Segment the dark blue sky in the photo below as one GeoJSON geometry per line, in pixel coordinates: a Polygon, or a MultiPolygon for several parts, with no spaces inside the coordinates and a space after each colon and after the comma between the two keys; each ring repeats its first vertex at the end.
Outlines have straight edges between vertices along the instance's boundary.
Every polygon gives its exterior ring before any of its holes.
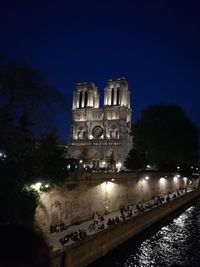
{"type": "MultiPolygon", "coordinates": [[[[133,121],[137,120],[142,110],[150,104],[160,104],[175,103],[183,107],[187,115],[200,127],[200,14],[200,5],[198,0],[159,0],[129,0],[119,1],[115,0],[71,1],[48,1],[44,0],[8,1],[1,2],[0,11],[0,53],[10,57],[24,62],[49,74],[51,82],[70,97],[73,90],[74,83],[78,81],[93,81],[99,88],[102,93],[107,79],[123,76],[127,78],[130,86],[132,97],[133,121]]],[[[69,114],[71,107],[67,106],[65,111],[58,112],[56,117],[57,121],[56,125],[62,139],[66,141],[69,125],[69,114]]]]}

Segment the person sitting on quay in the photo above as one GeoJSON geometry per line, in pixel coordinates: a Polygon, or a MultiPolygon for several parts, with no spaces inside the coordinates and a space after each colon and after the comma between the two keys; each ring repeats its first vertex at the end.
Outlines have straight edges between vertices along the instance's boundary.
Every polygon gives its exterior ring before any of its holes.
{"type": "Polygon", "coordinates": [[[56,223],[58,224],[52,225],[50,227],[50,231],[51,233],[60,232],[66,230],[66,227],[64,223],[62,222],[60,223],[56,223]]]}
{"type": "Polygon", "coordinates": [[[60,242],[63,246],[64,245],[70,241],[76,241],[74,242],[82,240],[85,236],[86,238],[87,233],[85,228],[81,229],[77,230],[79,231],[72,231],[70,234],[66,234],[62,239],[61,237],[60,242]]]}
{"type": "Polygon", "coordinates": [[[117,215],[115,218],[115,222],[116,224],[120,223],[120,219],[117,215]]]}
{"type": "Polygon", "coordinates": [[[136,215],[137,214],[141,212],[140,207],[139,203],[138,205],[137,203],[135,210],[136,215]]]}
{"type": "Polygon", "coordinates": [[[127,213],[127,218],[128,218],[132,217],[133,213],[132,215],[132,206],[129,206],[127,210],[128,214],[127,213]]]}
{"type": "Polygon", "coordinates": [[[117,224],[121,222],[120,218],[117,216],[114,218],[109,218],[107,222],[107,227],[117,224]]]}
{"type": "Polygon", "coordinates": [[[107,225],[108,228],[111,224],[112,226],[112,222],[111,218],[108,218],[107,225]]]}
{"type": "Polygon", "coordinates": [[[103,215],[100,216],[100,221],[104,221],[105,220],[103,215]]]}
{"type": "Polygon", "coordinates": [[[145,210],[151,209],[152,208],[152,204],[150,203],[146,203],[145,208],[145,210]]]}
{"type": "Polygon", "coordinates": [[[177,193],[173,194],[172,199],[174,199],[178,196],[175,194],[177,193]]]}
{"type": "Polygon", "coordinates": [[[98,230],[102,230],[105,229],[105,225],[103,221],[100,221],[98,225],[98,230]]]}

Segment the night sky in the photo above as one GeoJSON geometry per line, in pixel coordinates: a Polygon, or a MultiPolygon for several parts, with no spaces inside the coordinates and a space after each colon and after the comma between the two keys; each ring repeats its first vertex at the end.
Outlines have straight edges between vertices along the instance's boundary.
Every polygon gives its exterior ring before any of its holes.
{"type": "MultiPolygon", "coordinates": [[[[103,91],[107,80],[121,76],[126,77],[130,86],[133,115],[133,121],[137,120],[142,110],[150,104],[165,104],[174,103],[183,107],[187,115],[200,127],[200,5],[198,0],[159,0],[131,0],[115,1],[111,0],[75,1],[48,1],[44,0],[36,1],[13,1],[1,1],[0,10],[0,53],[13,59],[22,61],[28,65],[43,71],[49,75],[51,83],[71,98],[74,85],[76,81],[93,81],[98,87],[101,94],[101,103],[103,99],[103,91]]],[[[57,112],[55,123],[61,138],[66,141],[69,127],[71,103],[64,111],[57,112]]]]}

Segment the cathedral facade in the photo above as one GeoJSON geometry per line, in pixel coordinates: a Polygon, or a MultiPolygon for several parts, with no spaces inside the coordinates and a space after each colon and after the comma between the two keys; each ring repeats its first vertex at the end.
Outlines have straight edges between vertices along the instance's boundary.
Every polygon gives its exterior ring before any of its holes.
{"type": "Polygon", "coordinates": [[[90,82],[78,83],[76,84],[73,96],[72,113],[72,122],[69,142],[68,145],[68,158],[76,158],[91,168],[98,169],[110,168],[120,170],[124,167],[124,161],[129,151],[132,147],[131,124],[130,92],[128,86],[128,84],[125,78],[118,78],[116,79],[108,80],[104,92],[104,102],[103,107],[99,107],[99,94],[98,89],[95,84],[90,82]]]}

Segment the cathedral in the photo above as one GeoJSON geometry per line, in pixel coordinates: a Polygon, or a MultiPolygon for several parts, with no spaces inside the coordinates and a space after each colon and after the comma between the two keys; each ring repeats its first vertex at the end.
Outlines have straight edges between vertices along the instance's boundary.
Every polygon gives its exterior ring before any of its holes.
{"type": "Polygon", "coordinates": [[[129,89],[128,84],[125,78],[108,79],[104,92],[104,102],[103,107],[100,107],[99,102],[99,94],[98,89],[94,83],[89,82],[77,83],[74,90],[72,108],[72,122],[69,142],[68,145],[68,158],[77,158],[85,167],[89,167],[97,170],[110,168],[119,171],[124,168],[124,161],[129,151],[132,147],[131,124],[130,92],[129,89]]]}

